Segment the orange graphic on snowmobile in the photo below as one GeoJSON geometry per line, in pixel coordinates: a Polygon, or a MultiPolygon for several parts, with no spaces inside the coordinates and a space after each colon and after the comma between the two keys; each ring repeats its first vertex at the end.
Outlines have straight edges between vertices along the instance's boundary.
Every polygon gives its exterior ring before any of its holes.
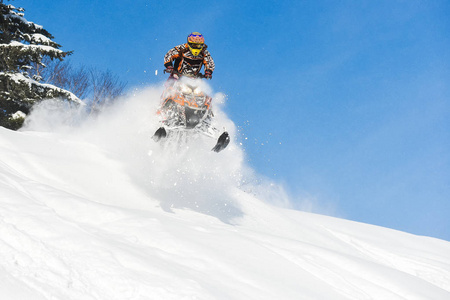
{"type": "MultiPolygon", "coordinates": [[[[184,94],[177,92],[172,86],[164,92],[163,96],[165,99],[163,103],[161,108],[163,108],[170,104],[172,102],[174,102],[181,106],[188,106],[192,108],[198,108],[202,109],[205,108],[208,110],[210,109],[211,97],[207,96],[203,91],[198,91],[200,92],[194,96],[196,97],[190,97],[190,99],[184,94]],[[203,100],[198,101],[197,99],[204,99],[204,103],[203,100]]],[[[161,113],[159,109],[157,113],[161,113]]]]}

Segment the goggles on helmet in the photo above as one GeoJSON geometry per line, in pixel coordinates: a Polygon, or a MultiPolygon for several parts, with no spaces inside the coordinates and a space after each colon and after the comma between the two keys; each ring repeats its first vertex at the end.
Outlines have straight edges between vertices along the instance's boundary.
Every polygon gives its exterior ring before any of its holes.
{"type": "Polygon", "coordinates": [[[204,46],[204,44],[188,43],[190,48],[197,49],[202,49],[204,46]]]}

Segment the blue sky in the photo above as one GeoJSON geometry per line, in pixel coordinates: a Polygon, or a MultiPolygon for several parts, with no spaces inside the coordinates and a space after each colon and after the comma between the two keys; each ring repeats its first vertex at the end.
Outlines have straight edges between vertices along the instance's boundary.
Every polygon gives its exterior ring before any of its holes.
{"type": "Polygon", "coordinates": [[[203,2],[138,0],[134,1],[84,1],[16,0],[12,4],[26,8],[26,19],[44,26],[66,50],[75,50],[70,60],[76,64],[111,70],[131,87],[151,85],[162,81],[162,57],[172,47],[185,41],[191,31],[202,32],[217,65],[211,84],[215,90],[228,96],[226,111],[240,129],[250,165],[260,173],[285,185],[295,203],[300,207],[301,199],[310,198],[316,205],[316,211],[418,234],[450,240],[450,1],[209,1],[203,2]]]}

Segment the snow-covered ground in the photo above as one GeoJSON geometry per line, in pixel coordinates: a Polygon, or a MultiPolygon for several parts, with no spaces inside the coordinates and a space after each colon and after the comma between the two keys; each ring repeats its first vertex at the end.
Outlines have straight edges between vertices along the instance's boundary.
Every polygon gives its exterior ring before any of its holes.
{"type": "MultiPolygon", "coordinates": [[[[17,133],[0,127],[0,299],[59,299],[63,300],[98,299],[285,299],[419,299],[450,300],[450,242],[432,238],[417,236],[384,228],[274,206],[275,201],[284,202],[283,194],[269,184],[255,183],[255,175],[246,167],[243,152],[237,144],[232,143],[229,148],[218,154],[209,151],[215,141],[201,141],[182,152],[164,151],[149,138],[157,125],[151,117],[158,101],[159,89],[150,89],[131,97],[95,118],[73,126],[77,115],[74,111],[62,112],[50,103],[36,110],[27,129],[17,133]]],[[[219,108],[216,119],[235,136],[237,131],[219,108]]]]}

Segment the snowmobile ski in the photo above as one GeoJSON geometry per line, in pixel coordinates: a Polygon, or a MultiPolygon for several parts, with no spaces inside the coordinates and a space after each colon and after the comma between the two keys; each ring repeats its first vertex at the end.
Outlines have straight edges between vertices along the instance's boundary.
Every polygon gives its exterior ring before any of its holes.
{"type": "Polygon", "coordinates": [[[218,140],[216,144],[213,148],[212,151],[217,152],[217,153],[225,149],[228,145],[230,141],[230,138],[228,132],[225,131],[218,139],[218,140]]]}
{"type": "Polygon", "coordinates": [[[160,127],[154,134],[152,138],[155,142],[158,142],[161,138],[165,138],[167,135],[167,133],[164,127],[160,127]]]}

